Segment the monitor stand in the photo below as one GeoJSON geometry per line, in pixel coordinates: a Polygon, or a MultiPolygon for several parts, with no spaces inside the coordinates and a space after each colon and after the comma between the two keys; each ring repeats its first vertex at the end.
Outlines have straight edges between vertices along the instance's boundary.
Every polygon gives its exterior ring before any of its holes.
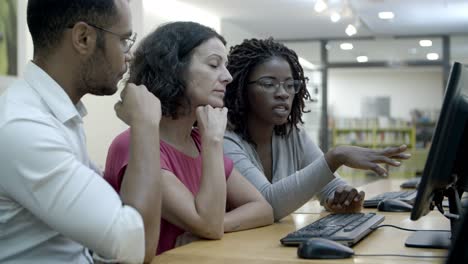
{"type": "Polygon", "coordinates": [[[437,248],[446,249],[450,248],[451,242],[451,232],[431,231],[415,231],[406,241],[404,245],[408,247],[427,248],[437,248]]]}
{"type": "Polygon", "coordinates": [[[409,247],[426,248],[435,248],[446,249],[450,248],[452,235],[456,230],[456,223],[459,222],[457,217],[460,217],[461,207],[460,197],[456,188],[454,187],[450,187],[443,193],[448,197],[449,201],[449,213],[444,213],[442,207],[442,201],[443,197],[440,199],[433,199],[438,200],[437,207],[441,213],[449,219],[451,224],[451,231],[433,231],[429,230],[425,231],[417,231],[412,234],[405,242],[405,246],[409,247]]]}

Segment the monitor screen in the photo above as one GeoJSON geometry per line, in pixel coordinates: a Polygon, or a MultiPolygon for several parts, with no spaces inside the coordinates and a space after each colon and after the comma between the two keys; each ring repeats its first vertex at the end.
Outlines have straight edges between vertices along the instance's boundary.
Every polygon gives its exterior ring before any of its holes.
{"type": "MultiPolygon", "coordinates": [[[[468,106],[468,71],[461,63],[455,63],[452,67],[445,92],[442,108],[438,119],[427,159],[425,165],[415,201],[411,214],[411,219],[416,220],[425,215],[435,207],[447,217],[453,217],[452,228],[457,217],[460,213],[461,207],[459,198],[463,191],[468,191],[468,106]],[[449,198],[449,213],[443,212],[442,202],[445,196],[449,198]]],[[[431,245],[435,241],[427,241],[429,245],[421,245],[421,247],[449,247],[450,243],[450,232],[445,232],[449,234],[442,234],[442,238],[434,239],[439,240],[449,239],[446,241],[440,241],[440,245],[431,245]]],[[[410,238],[407,241],[406,246],[416,246],[420,241],[415,241],[410,238]]],[[[432,240],[428,237],[425,237],[420,240],[432,240]]],[[[428,236],[430,232],[426,232],[428,236]]]]}

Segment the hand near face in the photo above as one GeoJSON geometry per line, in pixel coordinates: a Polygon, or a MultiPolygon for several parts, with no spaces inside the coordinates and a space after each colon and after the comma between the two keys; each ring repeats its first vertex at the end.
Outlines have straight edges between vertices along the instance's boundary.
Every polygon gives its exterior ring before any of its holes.
{"type": "Polygon", "coordinates": [[[227,123],[227,108],[214,108],[209,105],[204,106],[198,106],[196,110],[197,123],[201,136],[206,139],[222,142],[224,135],[227,123]]]}
{"type": "Polygon", "coordinates": [[[361,211],[365,195],[363,191],[358,192],[354,187],[347,185],[345,186],[341,186],[337,187],[332,197],[328,198],[325,203],[325,208],[329,211],[336,213],[355,213],[361,211]]]}
{"type": "Polygon", "coordinates": [[[411,155],[407,153],[403,153],[407,150],[407,145],[402,145],[398,147],[389,147],[382,150],[378,150],[352,146],[339,146],[325,154],[325,158],[330,168],[333,172],[342,165],[357,169],[371,170],[381,176],[386,176],[388,171],[378,164],[381,163],[397,167],[401,164],[398,160],[410,159],[411,155]]]}
{"type": "Polygon", "coordinates": [[[128,83],[122,91],[120,95],[121,101],[117,102],[114,107],[117,115],[120,119],[128,125],[132,126],[140,122],[147,123],[159,124],[161,117],[161,107],[159,99],[151,93],[148,90],[143,84],[138,86],[132,83],[128,83]]]}

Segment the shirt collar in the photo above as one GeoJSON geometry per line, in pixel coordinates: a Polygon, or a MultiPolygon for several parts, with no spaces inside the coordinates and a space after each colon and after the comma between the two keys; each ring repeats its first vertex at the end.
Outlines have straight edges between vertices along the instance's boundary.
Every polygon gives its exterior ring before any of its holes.
{"type": "Polygon", "coordinates": [[[82,118],[88,113],[81,100],[74,106],[71,100],[62,87],[43,70],[31,61],[26,66],[24,77],[25,81],[38,93],[42,100],[50,109],[56,118],[60,120],[60,122],[64,123],[71,119],[76,118],[78,121],[82,122],[82,118]]]}

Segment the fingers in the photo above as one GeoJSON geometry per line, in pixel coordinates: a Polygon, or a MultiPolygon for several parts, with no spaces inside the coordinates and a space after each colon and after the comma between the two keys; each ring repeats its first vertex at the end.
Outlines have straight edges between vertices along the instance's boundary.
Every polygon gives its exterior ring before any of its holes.
{"type": "Polygon", "coordinates": [[[122,101],[118,101],[116,104],[115,102],[114,109],[117,114],[118,115],[122,106],[122,101]]]}
{"type": "Polygon", "coordinates": [[[399,154],[391,156],[390,158],[395,159],[405,160],[411,158],[411,154],[409,153],[399,153],[399,154]]]}
{"type": "Polygon", "coordinates": [[[408,149],[407,145],[402,145],[398,147],[389,147],[384,149],[381,153],[382,155],[387,156],[392,156],[397,155],[407,150],[408,149]]]}
{"type": "Polygon", "coordinates": [[[354,200],[354,202],[363,202],[365,198],[365,193],[364,191],[360,191],[356,196],[354,200]]]}
{"type": "Polygon", "coordinates": [[[120,99],[123,101],[126,96],[127,92],[128,92],[127,87],[131,84],[127,84],[127,86],[125,86],[122,90],[120,94],[120,99]]]}
{"type": "Polygon", "coordinates": [[[333,198],[327,199],[326,203],[326,207],[331,211],[338,213],[343,213],[356,212],[360,211],[364,200],[365,194],[363,191],[358,192],[356,189],[350,186],[338,186],[335,191],[333,198]]]}
{"type": "Polygon", "coordinates": [[[374,171],[376,173],[380,176],[388,176],[387,171],[382,167],[376,163],[374,163],[368,167],[370,167],[370,170],[374,171]]]}
{"type": "Polygon", "coordinates": [[[221,112],[223,113],[223,116],[227,116],[228,110],[226,107],[222,107],[224,108],[221,108],[221,112]]]}
{"type": "Polygon", "coordinates": [[[394,160],[390,158],[385,156],[381,156],[377,161],[380,163],[385,163],[389,165],[397,167],[401,165],[401,162],[397,161],[394,160]]]}
{"type": "Polygon", "coordinates": [[[335,204],[337,204],[347,206],[350,204],[356,195],[358,191],[350,186],[345,186],[344,188],[340,186],[335,191],[335,196],[334,200],[335,204]]]}

